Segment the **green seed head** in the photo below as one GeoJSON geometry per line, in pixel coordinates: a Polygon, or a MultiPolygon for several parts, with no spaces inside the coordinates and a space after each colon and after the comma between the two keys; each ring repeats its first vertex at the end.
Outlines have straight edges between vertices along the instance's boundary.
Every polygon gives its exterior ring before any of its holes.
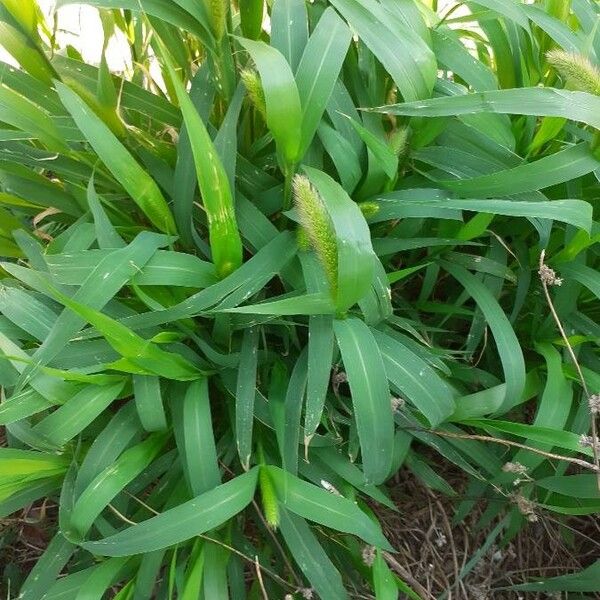
{"type": "Polygon", "coordinates": [[[583,55],[558,49],[554,49],[546,54],[547,60],[560,74],[566,81],[568,85],[579,91],[587,92],[591,94],[600,95],[600,69],[596,66],[587,58],[583,55]]]}
{"type": "Polygon", "coordinates": [[[246,88],[249,97],[252,103],[266,121],[266,105],[263,87],[258,73],[252,69],[243,69],[240,74],[240,76],[246,88]]]}
{"type": "Polygon", "coordinates": [[[337,241],[331,220],[319,195],[305,176],[295,175],[293,183],[295,204],[297,209],[300,222],[325,271],[333,297],[337,290],[338,262],[337,241]]]}
{"type": "Polygon", "coordinates": [[[264,468],[260,468],[259,473],[259,485],[260,489],[264,515],[267,523],[272,529],[276,529],[279,525],[280,518],[279,509],[275,492],[273,485],[268,473],[264,468]]]}
{"type": "Polygon", "coordinates": [[[410,129],[406,126],[393,130],[388,137],[388,142],[396,156],[401,157],[405,154],[408,149],[408,144],[410,129]]]}
{"type": "Polygon", "coordinates": [[[371,202],[365,201],[367,202],[362,202],[358,204],[359,207],[365,218],[367,219],[374,216],[378,213],[380,208],[378,204],[371,202]]]}
{"type": "Polygon", "coordinates": [[[303,251],[307,251],[311,249],[311,243],[306,230],[301,225],[297,230],[296,234],[297,236],[297,241],[299,248],[303,251]]]}

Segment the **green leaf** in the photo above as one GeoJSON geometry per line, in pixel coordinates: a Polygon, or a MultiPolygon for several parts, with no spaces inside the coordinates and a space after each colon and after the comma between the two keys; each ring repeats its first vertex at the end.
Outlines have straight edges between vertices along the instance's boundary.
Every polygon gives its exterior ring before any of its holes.
{"type": "Polygon", "coordinates": [[[363,126],[357,121],[349,117],[350,122],[360,137],[365,143],[389,179],[393,179],[396,175],[398,171],[398,164],[399,160],[396,154],[390,146],[363,126]]]}
{"type": "Polygon", "coordinates": [[[423,414],[427,419],[432,427],[437,426],[452,414],[455,406],[451,392],[434,369],[398,339],[377,330],[372,330],[383,359],[387,377],[423,414]]]}
{"type": "Polygon", "coordinates": [[[58,447],[62,446],[80,433],[118,397],[124,386],[124,380],[112,385],[102,386],[88,385],[84,387],[63,405],[42,420],[34,427],[34,431],[44,436],[58,447]]]}
{"type": "Polygon", "coordinates": [[[230,555],[230,551],[217,543],[206,542],[204,549],[205,562],[204,579],[203,585],[205,598],[213,598],[217,600],[227,600],[229,597],[227,568],[230,555]]]}
{"type": "Polygon", "coordinates": [[[167,233],[175,233],[176,229],[170,210],[159,188],[152,178],[147,174],[99,117],[91,109],[80,96],[64,84],[57,81],[55,85],[60,98],[86,139],[107,167],[140,208],[144,214],[158,229],[167,233]]]}
{"type": "Polygon", "coordinates": [[[199,186],[208,221],[211,251],[217,274],[221,277],[225,277],[238,268],[242,262],[242,245],[235,215],[233,197],[226,171],[204,124],[191,99],[180,80],[165,50],[163,54],[179,101],[190,142],[199,186]]]}
{"type": "Polygon", "coordinates": [[[428,98],[431,94],[437,73],[437,67],[434,54],[421,38],[411,29],[393,17],[387,10],[374,0],[333,0],[332,4],[344,17],[390,74],[406,101],[428,98]]]}
{"type": "Polygon", "coordinates": [[[28,99],[4,85],[0,89],[0,121],[24,131],[36,137],[51,150],[65,151],[66,143],[52,119],[40,108],[28,99]]]}
{"type": "Polygon", "coordinates": [[[560,271],[566,278],[575,280],[590,290],[596,297],[600,299],[600,282],[598,278],[597,270],[575,262],[560,266],[560,271]]]}
{"type": "Polygon", "coordinates": [[[101,540],[82,543],[83,547],[94,554],[106,556],[126,556],[165,548],[186,540],[215,528],[243,510],[251,501],[256,487],[258,472],[256,468],[250,471],[163,513],[101,540]]]}
{"type": "MultiPolygon", "coordinates": [[[[309,318],[308,341],[308,371],[306,389],[305,432],[304,444],[308,445],[320,423],[323,410],[325,405],[327,392],[329,385],[333,357],[334,343],[333,320],[332,315],[314,315],[309,318]]],[[[310,253],[302,253],[300,256],[307,288],[311,291],[321,291],[327,289],[327,282],[314,254],[310,253]]]]}
{"type": "Polygon", "coordinates": [[[264,4],[263,0],[240,0],[239,4],[240,14],[240,19],[242,31],[245,37],[254,40],[258,39],[262,30],[262,25],[264,8],[264,4]]]}
{"type": "MultiPolygon", "coordinates": [[[[588,202],[580,200],[565,200],[537,201],[494,199],[459,199],[453,198],[406,201],[401,194],[393,192],[378,200],[379,211],[372,220],[379,221],[406,216],[420,216],[443,217],[452,218],[457,212],[463,210],[510,216],[546,219],[551,219],[571,224],[586,231],[590,231],[592,220],[591,207],[588,202]],[[407,210],[412,210],[412,215],[407,210]]],[[[378,243],[392,246],[401,250],[410,247],[411,240],[397,240],[388,238],[378,243]]],[[[442,244],[441,240],[431,240],[434,245],[442,244]]],[[[380,246],[376,247],[381,255],[380,246]]]]}
{"type": "Polygon", "coordinates": [[[535,161],[487,175],[483,175],[469,179],[439,181],[443,186],[463,196],[471,197],[512,195],[540,190],[584,176],[600,167],[600,161],[593,154],[587,143],[581,143],[535,161]]]}
{"type": "Polygon", "coordinates": [[[102,562],[93,568],[86,579],[82,584],[74,598],[76,600],[102,600],[105,594],[116,580],[127,564],[131,560],[129,556],[124,558],[113,558],[102,562]]]}
{"type": "MultiPolygon", "coordinates": [[[[146,13],[159,18],[173,25],[192,32],[200,38],[205,45],[212,49],[214,45],[212,38],[208,33],[208,28],[205,24],[205,20],[199,10],[190,0],[176,0],[167,4],[162,0],[87,0],[88,5],[110,9],[124,9],[136,12],[146,13]],[[190,8],[189,12],[186,7],[190,8]]],[[[57,8],[76,3],[79,0],[57,0],[57,8]]]]}
{"type": "Polygon", "coordinates": [[[262,42],[239,38],[239,42],[249,53],[259,72],[265,97],[267,117],[267,125],[277,144],[278,149],[288,164],[295,164],[300,158],[300,153],[302,113],[300,99],[297,86],[290,66],[283,55],[277,50],[262,42]]]}
{"type": "Polygon", "coordinates": [[[166,416],[164,411],[159,378],[155,376],[137,375],[133,375],[133,381],[134,395],[138,416],[143,426],[146,431],[158,431],[167,428],[166,416]]]}
{"type": "Polygon", "coordinates": [[[60,574],[75,550],[75,546],[64,537],[61,533],[57,533],[47,547],[43,554],[37,561],[31,570],[21,588],[20,593],[20,597],[24,600],[34,600],[43,597],[48,588],[60,574]]]}
{"type": "Polygon", "coordinates": [[[208,381],[205,377],[189,384],[188,388],[182,400],[176,400],[183,405],[174,413],[174,423],[176,440],[193,495],[199,495],[216,487],[221,483],[221,477],[219,472],[211,414],[208,381]]]}
{"type": "Polygon", "coordinates": [[[305,349],[300,355],[292,371],[285,397],[281,448],[282,464],[283,469],[297,475],[298,465],[298,448],[300,440],[302,407],[307,383],[308,370],[307,353],[305,349]]]}
{"type": "Polygon", "coordinates": [[[52,407],[54,403],[45,398],[32,389],[28,389],[18,394],[16,394],[5,400],[0,405],[0,425],[6,425],[20,420],[43,411],[52,407]]]}
{"type": "Polygon", "coordinates": [[[271,12],[271,46],[277,50],[284,56],[292,71],[295,72],[308,39],[308,21],[305,3],[301,0],[274,0],[271,12]]]}
{"type": "Polygon", "coordinates": [[[585,569],[579,572],[525,584],[520,584],[511,586],[512,590],[530,591],[534,592],[539,591],[546,591],[550,592],[555,591],[578,592],[598,592],[600,589],[600,560],[597,561],[585,569]]]}
{"type": "MultiPolygon", "coordinates": [[[[217,281],[213,264],[201,260],[194,255],[162,250],[158,250],[148,261],[145,265],[140,267],[130,280],[137,285],[144,286],[156,286],[160,285],[199,288],[208,287],[217,281]]],[[[51,273],[58,283],[66,285],[82,285],[98,264],[111,254],[112,250],[87,250],[73,254],[55,254],[46,256],[46,262],[51,273]]]]}
{"type": "Polygon", "coordinates": [[[258,327],[250,327],[244,331],[240,356],[237,378],[235,413],[236,417],[235,426],[237,451],[242,465],[245,470],[249,470],[252,451],[252,435],[254,416],[254,400],[256,392],[257,362],[259,331],[258,327]]]}
{"type": "Polygon", "coordinates": [[[101,432],[95,438],[78,469],[74,490],[75,496],[79,496],[83,490],[87,488],[94,478],[106,468],[113,464],[121,453],[127,448],[134,438],[141,431],[141,426],[136,417],[135,403],[130,402],[120,409],[112,418],[101,432]]]}
{"type": "Polygon", "coordinates": [[[351,33],[349,29],[333,9],[330,7],[325,10],[306,45],[296,73],[296,81],[302,106],[302,126],[300,155],[303,155],[313,139],[330,98],[351,41],[351,33]]]}
{"type": "Polygon", "coordinates": [[[335,320],[334,325],[335,335],[339,346],[352,395],[353,408],[361,447],[363,467],[367,483],[379,484],[389,476],[392,458],[394,429],[390,394],[384,364],[378,346],[371,330],[361,321],[355,318],[350,318],[343,320],[335,320]]]}
{"type": "Polygon", "coordinates": [[[274,466],[267,466],[269,474],[273,481],[279,500],[287,510],[299,516],[338,531],[352,534],[377,547],[388,550],[393,550],[378,527],[354,502],[306,482],[274,466]]]}
{"type": "Polygon", "coordinates": [[[349,597],[344,588],[341,575],[329,558],[316,537],[304,519],[280,507],[280,526],[282,535],[292,556],[319,596],[333,600],[343,600],[349,597]]]}
{"type": "Polygon", "coordinates": [[[577,475],[559,476],[552,476],[537,480],[534,485],[547,490],[575,498],[594,499],[600,499],[600,490],[598,489],[597,476],[590,474],[575,474],[577,475]]]}
{"type": "Polygon", "coordinates": [[[592,456],[593,452],[591,448],[580,445],[580,436],[572,432],[544,427],[513,422],[488,419],[480,419],[478,420],[467,420],[463,422],[494,432],[500,432],[526,438],[546,445],[560,448],[589,456],[592,456]]]}
{"type": "Polygon", "coordinates": [[[505,410],[518,403],[522,395],[525,385],[525,363],[518,339],[506,315],[489,290],[473,275],[464,268],[442,261],[441,266],[461,283],[467,292],[475,301],[485,317],[494,337],[504,372],[506,382],[505,397],[500,410],[505,410]]]}
{"type": "Polygon", "coordinates": [[[394,580],[394,576],[387,565],[382,555],[381,551],[378,550],[373,565],[373,577],[375,590],[376,600],[394,600],[398,598],[398,589],[394,580]]]}
{"type": "Polygon", "coordinates": [[[84,537],[102,511],[111,501],[129,483],[145,469],[159,453],[166,440],[166,434],[152,434],[143,442],[126,450],[114,463],[99,473],[83,491],[75,501],[70,518],[70,527],[81,536],[84,537]]]}
{"type": "Polygon", "coordinates": [[[550,88],[532,87],[527,88],[496,90],[435,98],[421,101],[378,107],[374,111],[398,115],[432,117],[451,116],[493,112],[503,114],[511,114],[561,117],[585,123],[597,128],[600,128],[600,97],[588,93],[550,88]]]}
{"type": "Polygon", "coordinates": [[[53,69],[48,60],[37,44],[32,41],[30,36],[24,35],[22,31],[6,22],[0,22],[0,37],[4,49],[15,58],[22,68],[35,78],[38,79],[46,84],[50,84],[55,74],[53,69]]]}
{"type": "Polygon", "coordinates": [[[142,374],[148,374],[159,375],[169,379],[188,380],[197,378],[203,373],[187,359],[176,353],[163,350],[157,345],[143,338],[122,324],[100,312],[74,301],[60,293],[55,292],[55,297],[68,308],[94,326],[104,337],[111,347],[123,357],[124,361],[118,361],[111,366],[127,372],[131,371],[135,373],[141,370],[142,374]]]}
{"type": "Polygon", "coordinates": [[[103,249],[111,249],[124,247],[125,243],[116,231],[105,212],[95,189],[93,176],[88,183],[87,192],[87,201],[93,216],[99,247],[103,249]]]}
{"type": "MultiPolygon", "coordinates": [[[[460,421],[471,418],[478,418],[487,415],[497,413],[502,414],[500,410],[504,403],[506,396],[506,382],[498,385],[470,394],[456,398],[456,409],[452,417],[452,421],[460,421]]],[[[540,391],[541,387],[540,380],[537,371],[533,370],[527,373],[523,394],[519,400],[519,404],[523,403],[537,395],[540,391]]]]}
{"type": "Polygon", "coordinates": [[[333,313],[335,309],[332,303],[329,293],[323,292],[318,293],[289,297],[240,307],[223,309],[223,312],[246,314],[281,315],[317,315],[333,313]]]}

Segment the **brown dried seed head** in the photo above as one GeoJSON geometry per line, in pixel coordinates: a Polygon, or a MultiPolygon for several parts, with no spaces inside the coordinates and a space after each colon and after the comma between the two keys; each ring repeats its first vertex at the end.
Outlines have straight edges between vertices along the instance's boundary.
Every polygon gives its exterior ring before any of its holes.
{"type": "Polygon", "coordinates": [[[376,550],[374,546],[368,545],[363,547],[362,554],[362,560],[364,564],[368,567],[372,567],[376,557],[376,550]]]}
{"type": "Polygon", "coordinates": [[[589,399],[588,398],[588,403],[590,411],[593,415],[600,414],[600,393],[596,393],[596,394],[591,395],[589,399]]]}
{"type": "Polygon", "coordinates": [[[503,465],[502,470],[507,473],[511,473],[519,475],[527,475],[527,467],[517,462],[508,462],[503,465]]]}
{"type": "Polygon", "coordinates": [[[563,282],[563,279],[556,276],[556,274],[554,270],[546,265],[547,264],[542,264],[538,271],[541,281],[547,285],[552,286],[561,286],[563,282]]]}

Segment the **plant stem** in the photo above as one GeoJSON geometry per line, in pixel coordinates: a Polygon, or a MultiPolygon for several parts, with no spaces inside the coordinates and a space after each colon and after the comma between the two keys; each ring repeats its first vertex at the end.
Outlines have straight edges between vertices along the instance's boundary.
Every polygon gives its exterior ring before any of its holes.
{"type": "Polygon", "coordinates": [[[285,165],[284,174],[285,179],[284,182],[284,193],[283,210],[286,211],[290,209],[292,205],[292,180],[295,173],[295,165],[289,164],[289,163],[285,165]]]}
{"type": "Polygon", "coordinates": [[[519,448],[553,459],[570,462],[584,468],[595,472],[600,475],[600,468],[596,465],[584,460],[548,452],[540,450],[522,443],[516,442],[510,440],[477,434],[461,434],[438,430],[433,430],[415,427],[413,428],[407,427],[408,430],[413,429],[444,437],[459,439],[475,440],[487,442],[491,442],[519,448]]]}
{"type": "MultiPolygon", "coordinates": [[[[541,278],[542,285],[548,306],[572,361],[576,369],[584,394],[586,404],[591,396],[584,378],[581,368],[554,306],[549,292],[547,283],[541,278]]],[[[595,414],[591,413],[590,415],[592,438],[592,447],[595,470],[597,474],[597,482],[598,488],[600,491],[600,461],[598,445],[598,435],[595,414]]],[[[539,265],[540,271],[545,263],[545,249],[540,254],[539,265]]]]}

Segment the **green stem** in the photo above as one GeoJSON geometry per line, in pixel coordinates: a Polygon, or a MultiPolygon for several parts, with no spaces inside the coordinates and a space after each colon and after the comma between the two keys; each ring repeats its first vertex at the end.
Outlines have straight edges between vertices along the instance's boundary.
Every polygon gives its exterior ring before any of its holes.
{"type": "Polygon", "coordinates": [[[591,149],[593,153],[596,158],[600,158],[600,130],[595,130],[593,136],[591,143],[591,149]]]}
{"type": "Polygon", "coordinates": [[[284,192],[283,211],[286,211],[290,209],[292,205],[292,182],[295,172],[295,165],[291,164],[286,164],[284,171],[285,180],[284,181],[284,192]]]}

